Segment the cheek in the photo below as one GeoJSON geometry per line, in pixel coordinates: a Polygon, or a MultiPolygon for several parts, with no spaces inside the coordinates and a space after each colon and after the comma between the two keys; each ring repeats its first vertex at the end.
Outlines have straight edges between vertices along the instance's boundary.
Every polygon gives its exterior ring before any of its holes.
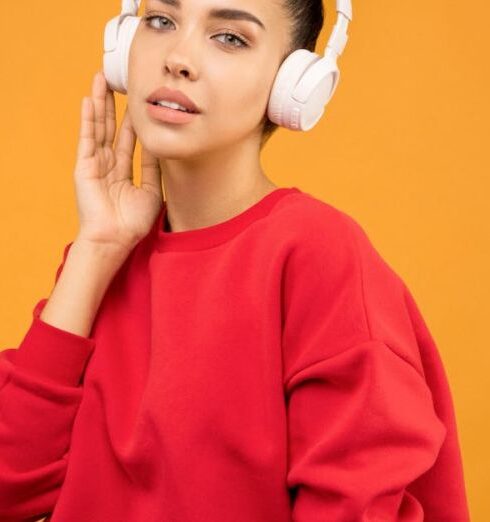
{"type": "Polygon", "coordinates": [[[143,69],[144,65],[143,61],[143,57],[147,55],[146,47],[144,43],[144,39],[139,35],[137,30],[129,51],[128,64],[128,81],[135,80],[140,76],[139,72],[143,69]]]}
{"type": "Polygon", "coordinates": [[[210,70],[208,76],[210,82],[208,99],[210,103],[210,109],[214,108],[217,114],[232,114],[242,120],[254,121],[261,118],[267,106],[273,73],[269,66],[265,67],[261,65],[245,63],[238,61],[230,67],[217,67],[210,70]]]}

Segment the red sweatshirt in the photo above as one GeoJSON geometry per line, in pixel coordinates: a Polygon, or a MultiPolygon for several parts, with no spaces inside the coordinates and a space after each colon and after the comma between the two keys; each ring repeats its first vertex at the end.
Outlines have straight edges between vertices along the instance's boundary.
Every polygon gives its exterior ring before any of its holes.
{"type": "MultiPolygon", "coordinates": [[[[465,522],[469,520],[461,456],[450,389],[438,350],[407,286],[379,254],[360,225],[347,214],[293,186],[275,189],[243,212],[219,224],[183,232],[165,231],[165,205],[148,235],[138,243],[114,277],[102,301],[89,337],[83,337],[45,323],[38,317],[47,299],[40,300],[34,308],[32,323],[19,347],[0,351],[0,521],[33,521],[51,512],[50,522],[465,522]]],[[[68,243],[56,274],[57,281],[70,247],[68,243]]]]}

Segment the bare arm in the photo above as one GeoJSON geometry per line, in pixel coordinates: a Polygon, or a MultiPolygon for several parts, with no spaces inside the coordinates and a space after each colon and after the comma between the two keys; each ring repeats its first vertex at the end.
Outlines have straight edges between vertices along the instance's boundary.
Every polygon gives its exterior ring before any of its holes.
{"type": "Polygon", "coordinates": [[[113,277],[128,255],[128,251],[108,245],[101,245],[82,239],[77,238],[70,247],[63,269],[51,294],[39,317],[45,322],[59,328],[81,336],[89,337],[93,322],[103,297],[113,277]]]}

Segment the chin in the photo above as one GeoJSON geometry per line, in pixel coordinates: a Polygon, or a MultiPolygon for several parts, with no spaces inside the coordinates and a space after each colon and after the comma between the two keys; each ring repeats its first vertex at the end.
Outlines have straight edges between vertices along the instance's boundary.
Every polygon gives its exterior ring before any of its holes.
{"type": "Polygon", "coordinates": [[[172,135],[164,129],[160,132],[150,131],[140,138],[140,141],[143,147],[150,152],[153,156],[164,159],[171,159],[175,160],[182,159],[188,159],[192,156],[199,154],[199,152],[195,146],[189,146],[189,139],[183,139],[182,136],[172,135]]]}

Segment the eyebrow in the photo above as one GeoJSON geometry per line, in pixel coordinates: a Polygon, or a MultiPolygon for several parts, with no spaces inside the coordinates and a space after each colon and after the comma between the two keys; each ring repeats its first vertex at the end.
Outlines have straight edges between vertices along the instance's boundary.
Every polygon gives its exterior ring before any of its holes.
{"type": "MultiPolygon", "coordinates": [[[[243,20],[252,22],[258,25],[264,30],[266,29],[262,21],[252,14],[246,11],[228,8],[214,8],[209,11],[209,18],[215,18],[229,20],[243,20]]],[[[157,0],[160,2],[167,5],[180,9],[181,7],[181,0],[157,0]]]]}

